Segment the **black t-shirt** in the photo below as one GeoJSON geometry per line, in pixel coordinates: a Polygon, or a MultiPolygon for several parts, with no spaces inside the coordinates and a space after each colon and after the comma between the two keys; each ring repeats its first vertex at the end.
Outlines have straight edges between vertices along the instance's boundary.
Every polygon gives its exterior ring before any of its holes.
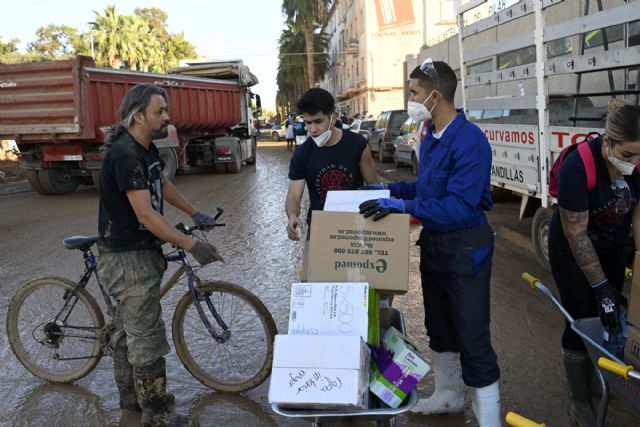
{"type": "Polygon", "coordinates": [[[307,217],[307,223],[310,224],[312,210],[323,210],[327,192],[335,190],[353,190],[363,185],[363,179],[359,165],[362,154],[366,147],[367,143],[363,136],[344,129],[341,141],[332,146],[318,147],[310,137],[297,148],[293,155],[290,163],[289,178],[295,180],[305,179],[309,193],[310,207],[307,217]]]}
{"type": "Polygon", "coordinates": [[[113,144],[109,149],[102,163],[100,177],[99,233],[100,237],[99,244],[101,250],[115,251],[122,251],[151,248],[160,246],[162,242],[139,222],[131,205],[126,195],[126,191],[149,189],[153,209],[162,214],[163,210],[162,173],[164,165],[159,156],[158,148],[152,143],[147,150],[132,137],[129,133],[125,132],[113,144]]]}
{"type": "MultiPolygon", "coordinates": [[[[597,252],[603,252],[619,247],[627,242],[629,236],[633,210],[638,201],[640,193],[640,176],[636,170],[629,176],[623,177],[629,189],[627,203],[628,213],[622,213],[620,208],[616,209],[616,199],[612,187],[612,181],[605,162],[601,155],[602,137],[590,140],[589,145],[592,151],[596,168],[596,185],[593,191],[587,192],[586,173],[582,160],[577,149],[573,150],[563,161],[559,175],[557,200],[560,207],[575,212],[589,211],[588,234],[597,252]]],[[[558,209],[555,209],[550,225],[550,240],[554,243],[568,249],[568,242],[563,233],[558,209]]]]}

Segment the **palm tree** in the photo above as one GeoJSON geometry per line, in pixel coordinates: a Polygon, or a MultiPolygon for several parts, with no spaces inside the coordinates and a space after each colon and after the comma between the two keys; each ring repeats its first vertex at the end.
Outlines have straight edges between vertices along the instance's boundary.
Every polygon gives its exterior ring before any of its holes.
{"type": "Polygon", "coordinates": [[[290,25],[304,35],[304,39],[306,56],[307,82],[307,88],[313,87],[316,82],[316,77],[314,64],[315,60],[314,55],[314,38],[315,30],[323,27],[329,18],[332,7],[336,2],[333,0],[283,0],[282,9],[285,14],[290,25]]]}
{"type": "Polygon", "coordinates": [[[121,30],[121,18],[116,10],[114,5],[109,5],[104,12],[104,16],[94,10],[95,18],[95,22],[94,29],[97,49],[96,54],[96,58],[99,63],[105,63],[113,68],[119,68],[121,60],[119,53],[123,40],[123,36],[121,30]]]}

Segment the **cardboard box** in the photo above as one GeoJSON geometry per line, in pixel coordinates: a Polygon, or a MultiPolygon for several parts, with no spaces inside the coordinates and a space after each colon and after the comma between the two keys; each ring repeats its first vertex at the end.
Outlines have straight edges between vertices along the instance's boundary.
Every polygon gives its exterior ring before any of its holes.
{"type": "Polygon", "coordinates": [[[379,308],[380,302],[377,292],[366,283],[292,283],[288,335],[324,335],[347,336],[360,336],[368,343],[376,346],[380,345],[379,308]]]}
{"type": "Polygon", "coordinates": [[[325,211],[342,212],[359,212],[359,205],[364,202],[369,200],[381,198],[390,198],[390,190],[344,190],[342,191],[328,191],[327,193],[323,210],[325,211]]]}
{"type": "Polygon", "coordinates": [[[637,328],[640,328],[640,251],[636,251],[633,266],[633,273],[628,303],[629,301],[627,319],[629,323],[637,328]]]}
{"type": "Polygon", "coordinates": [[[370,390],[384,402],[392,408],[397,408],[408,395],[426,375],[430,369],[428,365],[411,341],[394,327],[390,327],[384,335],[382,342],[382,347],[375,351],[370,383],[370,390]]]}
{"type": "Polygon", "coordinates": [[[640,329],[629,325],[627,338],[624,350],[624,358],[625,362],[633,366],[636,370],[640,370],[640,329]]]}
{"type": "Polygon", "coordinates": [[[311,236],[309,245],[308,282],[366,282],[378,291],[402,293],[408,291],[409,265],[409,214],[392,214],[376,222],[371,218],[365,218],[357,213],[312,211],[311,236]]]}
{"type": "Polygon", "coordinates": [[[314,408],[326,409],[335,408],[356,408],[363,409],[368,406],[368,391],[370,364],[370,351],[362,339],[356,336],[317,336],[295,335],[277,335],[275,339],[273,365],[269,390],[269,403],[277,404],[283,407],[314,408]]]}

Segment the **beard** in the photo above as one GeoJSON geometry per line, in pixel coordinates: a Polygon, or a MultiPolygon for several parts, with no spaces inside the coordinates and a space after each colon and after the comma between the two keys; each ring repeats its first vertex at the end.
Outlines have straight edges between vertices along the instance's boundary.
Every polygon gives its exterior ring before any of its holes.
{"type": "Polygon", "coordinates": [[[152,140],[156,140],[166,138],[168,135],[168,125],[164,125],[161,129],[157,130],[152,130],[151,132],[151,136],[152,140]]]}

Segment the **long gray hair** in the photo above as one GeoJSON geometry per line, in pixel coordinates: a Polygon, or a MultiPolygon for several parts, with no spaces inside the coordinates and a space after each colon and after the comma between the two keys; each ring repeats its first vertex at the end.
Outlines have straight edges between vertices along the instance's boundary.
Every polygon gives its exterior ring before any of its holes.
{"type": "Polygon", "coordinates": [[[150,102],[151,98],[155,95],[161,95],[168,104],[168,98],[166,93],[163,88],[154,84],[138,84],[129,90],[123,99],[119,109],[120,121],[109,128],[106,134],[105,143],[109,146],[134,123],[134,115],[139,112],[144,112],[150,102]]]}

